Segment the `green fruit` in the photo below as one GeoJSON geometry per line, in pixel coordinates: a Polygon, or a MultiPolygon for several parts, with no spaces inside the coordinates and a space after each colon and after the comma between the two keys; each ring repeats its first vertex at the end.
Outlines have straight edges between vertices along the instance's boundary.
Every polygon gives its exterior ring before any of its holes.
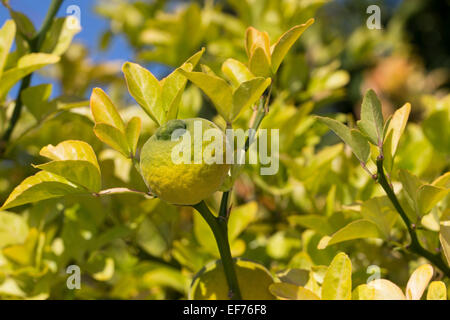
{"type": "Polygon", "coordinates": [[[215,124],[207,120],[198,118],[178,120],[171,120],[159,128],[155,133],[145,144],[142,149],[140,164],[141,172],[150,190],[161,199],[169,203],[179,205],[194,205],[203,200],[219,189],[228,173],[229,167],[226,163],[226,137],[215,124]],[[221,161],[209,161],[217,156],[214,152],[205,152],[205,150],[211,151],[212,143],[216,143],[214,138],[208,141],[203,141],[202,135],[194,135],[194,124],[201,125],[203,134],[207,129],[215,129],[219,139],[217,143],[222,144],[222,153],[217,155],[221,161]],[[182,154],[187,156],[185,163],[178,163],[174,161],[173,154],[182,154]],[[180,148],[182,141],[186,141],[185,147],[180,148]],[[201,159],[200,163],[195,163],[196,159],[201,159]],[[177,139],[172,142],[172,135],[177,139]],[[190,152],[186,147],[190,145],[190,152]]]}
{"type": "MultiPolygon", "coordinates": [[[[274,283],[273,278],[268,270],[263,266],[257,263],[251,261],[238,258],[236,260],[235,268],[242,297],[245,300],[273,300],[276,298],[269,292],[269,286],[274,283]]],[[[228,285],[225,276],[222,263],[218,260],[206,265],[195,277],[190,288],[189,295],[189,299],[194,300],[228,300],[228,285]]]]}

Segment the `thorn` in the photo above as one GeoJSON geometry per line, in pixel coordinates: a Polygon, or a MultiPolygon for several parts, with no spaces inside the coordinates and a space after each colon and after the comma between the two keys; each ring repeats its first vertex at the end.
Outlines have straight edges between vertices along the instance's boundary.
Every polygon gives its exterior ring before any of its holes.
{"type": "Polygon", "coordinates": [[[232,202],[227,210],[227,218],[228,220],[233,206],[232,202]]]}

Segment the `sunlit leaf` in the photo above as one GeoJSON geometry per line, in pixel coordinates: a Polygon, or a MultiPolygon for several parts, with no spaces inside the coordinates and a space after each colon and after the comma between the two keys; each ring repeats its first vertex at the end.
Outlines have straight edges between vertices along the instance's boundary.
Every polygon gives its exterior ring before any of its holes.
{"type": "Polygon", "coordinates": [[[228,85],[226,81],[216,76],[214,76],[201,72],[188,72],[184,70],[180,69],[181,72],[192,82],[197,86],[210,98],[220,115],[228,122],[232,122],[232,117],[233,95],[232,88],[228,85]]]}
{"type": "Polygon", "coordinates": [[[351,300],[352,285],[352,281],[351,277],[352,269],[351,261],[346,254],[341,252],[342,253],[337,254],[329,266],[324,278],[322,288],[322,300],[351,300]]]}
{"type": "Polygon", "coordinates": [[[254,76],[246,66],[242,63],[234,59],[228,58],[222,65],[222,71],[227,78],[232,84],[235,89],[243,82],[251,80],[254,76]]]}
{"type": "Polygon", "coordinates": [[[429,286],[428,288],[427,295],[427,300],[447,300],[447,289],[445,283],[441,281],[432,281],[429,286]]]}
{"type": "Polygon", "coordinates": [[[352,222],[347,225],[339,230],[330,237],[324,237],[320,242],[318,248],[323,249],[330,245],[346,241],[351,240],[366,238],[381,238],[382,236],[376,225],[372,222],[368,220],[361,219],[352,222]]]}
{"type": "Polygon", "coordinates": [[[27,178],[19,185],[14,189],[0,209],[4,210],[13,207],[25,204],[39,201],[52,198],[64,196],[70,194],[83,193],[85,191],[64,178],[46,171],[41,171],[27,178]]]}
{"type": "Polygon", "coordinates": [[[253,52],[249,59],[249,68],[252,73],[256,76],[263,77],[267,77],[271,75],[271,73],[270,60],[261,47],[257,47],[253,52]]]}
{"type": "Polygon", "coordinates": [[[90,145],[82,141],[68,140],[60,143],[56,146],[49,145],[41,149],[40,154],[54,161],[34,166],[40,169],[56,174],[63,177],[72,182],[84,187],[91,192],[98,192],[101,187],[101,177],[100,170],[95,153],[90,145]]]}
{"type": "Polygon", "coordinates": [[[433,275],[433,268],[430,264],[426,264],[419,267],[413,272],[408,281],[406,288],[406,298],[409,300],[420,300],[430,281],[433,275]]]}
{"type": "Polygon", "coordinates": [[[93,129],[95,134],[100,140],[121,153],[128,158],[131,155],[129,145],[126,134],[115,127],[104,123],[97,123],[93,129]]]}
{"type": "Polygon", "coordinates": [[[442,221],[440,225],[440,230],[439,237],[443,252],[446,258],[448,265],[450,265],[450,221],[442,221]]]}
{"type": "Polygon", "coordinates": [[[149,116],[159,125],[163,124],[166,120],[166,115],[163,108],[161,100],[162,98],[162,89],[160,84],[151,72],[137,64],[129,62],[125,62],[122,68],[127,84],[129,93],[138,103],[149,116]]]}
{"type": "Polygon", "coordinates": [[[96,123],[103,123],[114,127],[118,129],[123,132],[125,131],[125,127],[124,123],[117,110],[113,103],[106,93],[100,88],[94,88],[91,95],[90,102],[91,111],[93,116],[96,123]]]}
{"type": "Polygon", "coordinates": [[[57,55],[62,55],[69,47],[71,43],[74,36],[81,31],[80,23],[75,15],[71,15],[63,18],[56,18],[53,22],[50,29],[46,34],[44,41],[40,50],[41,52],[50,53],[57,55]]]}
{"type": "Polygon", "coordinates": [[[125,131],[129,148],[130,151],[132,155],[135,155],[138,142],[141,129],[141,119],[138,117],[132,117],[127,124],[125,131]]]}
{"type": "Polygon", "coordinates": [[[0,80],[2,75],[4,66],[10,49],[14,40],[16,30],[16,26],[14,22],[10,20],[5,21],[5,22],[0,30],[0,80]]]}
{"type": "Polygon", "coordinates": [[[309,19],[306,23],[299,25],[293,27],[280,36],[278,40],[271,46],[271,54],[272,72],[276,73],[279,67],[287,53],[292,46],[307,28],[314,23],[314,19],[309,19]]]}
{"type": "Polygon", "coordinates": [[[0,248],[10,245],[24,242],[27,236],[28,232],[28,226],[26,220],[23,216],[17,214],[4,211],[0,211],[0,248]]]}
{"type": "Polygon", "coordinates": [[[368,90],[365,95],[361,107],[361,120],[357,122],[358,126],[361,130],[370,140],[374,145],[381,146],[383,141],[383,132],[384,122],[382,113],[381,104],[373,90],[368,90]]]}
{"type": "Polygon", "coordinates": [[[250,223],[255,220],[258,208],[258,204],[254,201],[237,207],[233,208],[230,214],[228,225],[228,233],[230,241],[232,241],[238,237],[241,232],[243,232],[250,223]]]}
{"type": "Polygon", "coordinates": [[[234,121],[239,115],[242,111],[248,108],[256,102],[264,92],[271,82],[271,78],[264,78],[258,77],[241,83],[238,88],[234,91],[233,96],[233,107],[230,116],[231,121],[234,121]]]}
{"type": "Polygon", "coordinates": [[[366,285],[359,286],[358,292],[356,295],[359,300],[405,300],[406,298],[401,289],[396,285],[389,280],[381,279],[377,279],[371,281],[366,285]]]}
{"type": "Polygon", "coordinates": [[[283,300],[321,300],[316,294],[309,290],[303,287],[288,283],[275,283],[270,285],[269,289],[272,294],[279,298],[283,300]]]}
{"type": "Polygon", "coordinates": [[[47,65],[57,63],[60,59],[58,56],[50,54],[40,53],[31,53],[21,57],[18,61],[17,66],[7,70],[2,75],[0,79],[0,101],[3,100],[9,90],[21,79],[31,73],[47,65]]]}

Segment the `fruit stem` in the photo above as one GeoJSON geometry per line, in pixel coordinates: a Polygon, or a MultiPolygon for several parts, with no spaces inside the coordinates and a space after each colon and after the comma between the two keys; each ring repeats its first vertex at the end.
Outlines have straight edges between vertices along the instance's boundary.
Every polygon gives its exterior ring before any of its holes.
{"type": "Polygon", "coordinates": [[[232,257],[228,237],[227,220],[220,217],[222,216],[217,217],[211,212],[204,201],[203,201],[193,206],[202,216],[212,230],[218,247],[226,279],[229,289],[229,296],[231,300],[241,300],[242,298],[240,290],[234,265],[235,265],[234,261],[232,257]]]}

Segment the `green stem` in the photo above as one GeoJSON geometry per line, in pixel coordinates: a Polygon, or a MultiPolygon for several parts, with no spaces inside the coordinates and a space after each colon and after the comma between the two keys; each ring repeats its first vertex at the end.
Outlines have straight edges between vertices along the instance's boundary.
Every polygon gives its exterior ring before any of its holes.
{"type": "Polygon", "coordinates": [[[241,300],[242,298],[232,257],[228,238],[227,221],[220,216],[216,217],[213,215],[207,206],[204,201],[192,206],[200,213],[211,229],[214,235],[217,244],[229,289],[229,296],[231,300],[241,300]]]}
{"type": "MultiPolygon", "coordinates": [[[[0,156],[5,152],[7,142],[9,141],[13,131],[20,117],[23,105],[21,95],[24,90],[29,87],[30,83],[31,83],[32,73],[22,79],[20,87],[17,95],[16,100],[15,106],[10,120],[9,125],[2,137],[0,143],[0,156]]],[[[46,35],[53,22],[53,20],[63,1],[64,0],[53,0],[50,6],[40,30],[39,31],[34,38],[29,41],[30,49],[31,52],[39,52],[46,35]]]]}
{"type": "Polygon", "coordinates": [[[377,167],[377,173],[378,181],[386,193],[391,202],[399,214],[406,225],[409,234],[411,239],[411,243],[407,249],[412,252],[427,259],[437,267],[448,277],[450,277],[450,269],[443,260],[440,253],[434,254],[424,248],[421,244],[417,236],[416,232],[416,228],[414,224],[412,224],[406,213],[401,206],[399,201],[387,179],[383,167],[383,156],[379,156],[376,161],[377,167]]]}

